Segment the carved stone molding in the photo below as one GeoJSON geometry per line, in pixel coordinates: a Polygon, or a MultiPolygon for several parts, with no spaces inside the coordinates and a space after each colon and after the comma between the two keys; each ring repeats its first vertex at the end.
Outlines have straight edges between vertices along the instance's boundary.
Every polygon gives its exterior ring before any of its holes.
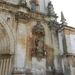
{"type": "Polygon", "coordinates": [[[44,28],[43,27],[40,22],[41,21],[37,21],[37,24],[33,27],[32,32],[34,34],[39,33],[44,36],[45,34],[44,28]]]}
{"type": "Polygon", "coordinates": [[[60,26],[58,22],[54,20],[50,20],[48,24],[49,27],[54,27],[59,28],[60,26]]]}
{"type": "Polygon", "coordinates": [[[0,30],[4,30],[4,28],[1,24],[0,22],[0,30]]]}
{"type": "Polygon", "coordinates": [[[29,20],[30,19],[30,15],[27,14],[23,12],[18,12],[16,13],[15,14],[15,19],[18,20],[19,18],[22,19],[29,20]]]}
{"type": "MultiPolygon", "coordinates": [[[[14,5],[10,4],[12,5],[6,4],[4,4],[0,3],[0,9],[1,7],[0,11],[5,10],[5,12],[7,12],[13,15],[14,15],[16,20],[19,18],[24,19],[24,20],[27,19],[32,19],[35,20],[33,19],[44,21],[42,20],[46,18],[45,17],[49,19],[49,18],[46,14],[40,13],[42,12],[31,11],[28,7],[24,8],[26,12],[18,11],[18,10],[20,6],[21,5],[14,5]]],[[[43,20],[46,21],[48,20],[43,20]]]]}
{"type": "Polygon", "coordinates": [[[13,55],[9,54],[0,54],[0,58],[2,59],[9,58],[13,55]]]}
{"type": "Polygon", "coordinates": [[[15,13],[14,12],[15,18],[16,20],[20,19],[18,18],[26,20],[32,19],[35,20],[33,19],[37,20],[40,20],[45,22],[47,20],[43,20],[44,18],[43,17],[44,15],[39,14],[35,12],[30,12],[26,13],[19,11],[15,13]]]}

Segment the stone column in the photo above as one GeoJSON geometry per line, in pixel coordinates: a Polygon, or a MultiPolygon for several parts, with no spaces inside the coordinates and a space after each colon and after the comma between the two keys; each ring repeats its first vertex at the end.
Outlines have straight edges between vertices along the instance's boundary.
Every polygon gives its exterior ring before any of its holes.
{"type": "Polygon", "coordinates": [[[15,63],[14,67],[18,69],[15,70],[19,72],[21,71],[22,73],[25,69],[25,65],[26,55],[26,40],[27,30],[25,25],[20,23],[19,23],[17,31],[17,45],[15,59],[15,63]]]}

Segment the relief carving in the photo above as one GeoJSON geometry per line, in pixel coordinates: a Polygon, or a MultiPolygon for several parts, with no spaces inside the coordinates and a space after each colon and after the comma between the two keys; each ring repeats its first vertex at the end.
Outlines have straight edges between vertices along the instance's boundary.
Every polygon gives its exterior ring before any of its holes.
{"type": "Polygon", "coordinates": [[[60,26],[58,22],[54,20],[50,20],[48,24],[49,27],[54,27],[59,28],[60,26]]]}
{"type": "MultiPolygon", "coordinates": [[[[49,22],[46,20],[44,20],[44,15],[38,14],[34,12],[33,13],[31,12],[25,13],[21,11],[17,11],[19,12],[14,12],[15,18],[16,20],[20,19],[18,18],[26,20],[34,19],[32,20],[36,19],[37,20],[37,19],[42,20],[45,22],[49,22]]],[[[16,10],[15,8],[14,10],[16,10]]],[[[39,22],[37,22],[37,23],[38,23],[39,22]]]]}
{"type": "Polygon", "coordinates": [[[44,36],[45,34],[44,28],[43,27],[40,22],[41,21],[37,21],[37,23],[32,30],[33,35],[34,34],[38,33],[44,36]]]}
{"type": "Polygon", "coordinates": [[[27,23],[29,21],[30,17],[31,16],[23,12],[18,12],[16,13],[15,14],[15,20],[24,19],[25,22],[27,23]]]}

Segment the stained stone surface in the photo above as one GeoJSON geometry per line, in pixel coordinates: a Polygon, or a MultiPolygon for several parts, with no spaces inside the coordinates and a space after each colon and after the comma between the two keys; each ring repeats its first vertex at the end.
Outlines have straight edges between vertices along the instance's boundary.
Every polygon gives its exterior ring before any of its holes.
{"type": "MultiPolygon", "coordinates": [[[[20,0],[0,0],[0,75],[75,75],[75,38],[75,28],[73,28],[69,26],[61,24],[58,22],[57,21],[57,15],[48,15],[48,6],[49,0],[26,0],[26,5],[21,5],[19,4],[20,0]],[[31,2],[34,2],[36,6],[36,11],[32,11],[31,8],[31,2]],[[41,38],[37,40],[37,43],[36,40],[37,38],[41,38]]],[[[52,9],[52,13],[54,11],[54,7],[51,4],[52,9]]],[[[62,17],[64,18],[63,15],[62,17]]]]}
{"type": "Polygon", "coordinates": [[[42,60],[38,61],[38,59],[33,57],[32,60],[32,70],[38,71],[36,70],[45,71],[46,71],[46,59],[43,58],[42,60]]]}

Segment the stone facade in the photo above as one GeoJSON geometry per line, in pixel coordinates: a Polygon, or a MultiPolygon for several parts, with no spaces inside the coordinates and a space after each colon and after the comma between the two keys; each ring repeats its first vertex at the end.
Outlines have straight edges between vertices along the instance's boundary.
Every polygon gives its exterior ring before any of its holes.
{"type": "MultiPolygon", "coordinates": [[[[54,8],[52,3],[48,0],[0,0],[0,75],[74,75],[75,73],[75,63],[74,65],[75,59],[75,43],[74,45],[75,39],[75,28],[69,27],[69,26],[58,23],[57,20],[58,17],[54,11],[54,8]],[[33,9],[33,10],[31,10],[31,6],[33,9]],[[36,9],[34,10],[34,6],[36,9]]],[[[64,20],[63,16],[62,18],[62,22],[64,20]]]]}
{"type": "Polygon", "coordinates": [[[66,75],[74,75],[75,73],[75,69],[74,65],[75,61],[75,43],[74,45],[75,39],[75,28],[67,26],[63,25],[65,26],[63,26],[58,30],[59,34],[59,40],[60,46],[59,44],[60,48],[60,54],[62,55],[62,59],[60,60],[62,60],[62,64],[63,70],[65,74],[66,75]],[[65,43],[65,44],[64,45],[64,43],[65,43]],[[63,63],[63,61],[64,61],[64,62],[63,63]]]}

